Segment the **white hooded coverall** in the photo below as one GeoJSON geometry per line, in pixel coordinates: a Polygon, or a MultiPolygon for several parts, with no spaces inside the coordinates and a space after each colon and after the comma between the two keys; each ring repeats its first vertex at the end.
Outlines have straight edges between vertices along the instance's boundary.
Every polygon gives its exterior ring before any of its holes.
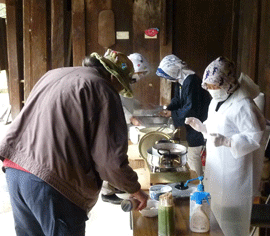
{"type": "Polygon", "coordinates": [[[205,191],[210,192],[211,196],[211,208],[223,232],[227,236],[247,236],[249,233],[250,220],[253,198],[254,195],[258,189],[261,176],[266,140],[265,125],[265,119],[260,111],[253,101],[253,99],[244,87],[240,80],[240,88],[235,91],[221,106],[217,112],[215,110],[217,106],[217,102],[213,98],[210,104],[208,113],[208,117],[205,123],[207,130],[207,138],[210,139],[209,133],[219,133],[231,139],[231,147],[221,146],[215,147],[212,142],[208,140],[206,148],[207,152],[204,183],[205,185],[205,191]]]}

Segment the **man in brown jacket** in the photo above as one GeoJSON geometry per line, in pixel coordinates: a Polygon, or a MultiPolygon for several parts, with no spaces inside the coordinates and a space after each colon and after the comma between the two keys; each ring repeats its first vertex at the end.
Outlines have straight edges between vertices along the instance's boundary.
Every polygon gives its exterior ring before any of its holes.
{"type": "Polygon", "coordinates": [[[44,235],[48,236],[55,235],[75,236],[85,235],[85,223],[87,219],[87,214],[97,202],[103,179],[119,189],[128,192],[140,202],[137,211],[146,207],[148,195],[141,190],[137,175],[128,164],[127,150],[128,144],[127,127],[120,98],[118,92],[127,96],[133,96],[129,84],[133,71],[132,63],[124,54],[108,49],[104,56],[93,53],[83,61],[83,67],[60,68],[47,72],[36,84],[32,90],[23,109],[13,122],[0,144],[0,157],[3,162],[10,194],[17,235],[44,235]]]}

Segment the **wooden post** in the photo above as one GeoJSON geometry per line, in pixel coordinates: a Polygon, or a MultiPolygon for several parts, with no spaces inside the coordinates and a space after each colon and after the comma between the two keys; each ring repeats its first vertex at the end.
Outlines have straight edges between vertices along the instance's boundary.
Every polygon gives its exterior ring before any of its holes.
{"type": "Polygon", "coordinates": [[[56,0],[51,0],[51,67],[52,69],[62,67],[64,66],[64,0],[60,0],[54,1],[56,0]]]}
{"type": "Polygon", "coordinates": [[[241,15],[239,23],[238,46],[238,59],[237,63],[238,73],[238,75],[240,71],[245,73],[249,76],[255,81],[257,76],[256,73],[256,61],[258,50],[258,31],[259,33],[258,26],[258,13],[259,1],[255,0],[253,0],[246,2],[240,1],[240,9],[241,15]]]}
{"type": "Polygon", "coordinates": [[[22,107],[21,97],[20,82],[19,74],[18,57],[18,52],[17,31],[16,15],[17,15],[16,9],[16,5],[17,1],[15,0],[6,0],[6,6],[7,34],[8,64],[9,68],[8,85],[11,108],[11,112],[12,118],[13,120],[19,113],[22,107]]]}
{"type": "Polygon", "coordinates": [[[265,93],[265,116],[269,121],[270,119],[270,67],[270,30],[269,32],[270,24],[270,4],[269,0],[262,0],[260,19],[260,38],[259,45],[258,66],[258,83],[261,89],[261,91],[265,93]]]}
{"type": "MultiPolygon", "coordinates": [[[[173,7],[172,0],[162,0],[162,4],[161,6],[162,10],[162,14],[161,23],[162,23],[161,34],[162,36],[160,42],[160,60],[161,60],[167,55],[172,54],[172,29],[173,19],[172,21],[173,13],[173,7]]],[[[160,78],[160,105],[167,105],[171,102],[172,86],[171,82],[163,78],[160,78]]]]}
{"type": "Polygon", "coordinates": [[[32,88],[30,83],[31,75],[31,55],[30,38],[31,28],[30,30],[31,8],[31,0],[23,0],[23,44],[24,64],[24,100],[25,102],[27,98],[30,93],[31,89],[32,88]]]}
{"type": "Polygon", "coordinates": [[[40,78],[42,76],[47,72],[48,68],[48,64],[47,43],[48,43],[47,36],[48,35],[47,30],[47,9],[46,0],[31,0],[31,12],[30,43],[31,51],[30,49],[31,55],[30,54],[31,62],[31,69],[30,86],[31,90],[33,87],[40,78]]]}
{"type": "Polygon", "coordinates": [[[160,61],[160,50],[161,24],[161,0],[155,1],[137,0],[139,1],[134,1],[133,14],[133,46],[134,52],[140,53],[147,58],[152,70],[150,74],[145,78],[137,83],[135,83],[133,87],[134,89],[135,98],[140,101],[143,109],[151,109],[158,105],[160,101],[160,79],[155,73],[160,61]],[[153,37],[146,36],[144,31],[152,28],[158,29],[158,34],[153,37]]]}
{"type": "Polygon", "coordinates": [[[48,60],[47,46],[48,42],[47,37],[48,36],[47,29],[47,5],[46,0],[38,1],[40,0],[23,0],[23,12],[24,16],[23,21],[24,33],[23,37],[24,51],[23,49],[24,57],[24,100],[26,100],[37,81],[47,72],[49,63],[48,64],[49,58],[48,60]]]}
{"type": "Polygon", "coordinates": [[[85,42],[86,38],[85,29],[85,6],[84,1],[72,0],[72,34],[73,54],[73,66],[80,66],[82,65],[82,61],[86,54],[86,48],[85,42]]]}
{"type": "Polygon", "coordinates": [[[1,18],[0,21],[0,46],[1,44],[0,51],[0,70],[6,70],[8,69],[7,56],[7,50],[6,33],[6,24],[5,19],[1,18]]]}

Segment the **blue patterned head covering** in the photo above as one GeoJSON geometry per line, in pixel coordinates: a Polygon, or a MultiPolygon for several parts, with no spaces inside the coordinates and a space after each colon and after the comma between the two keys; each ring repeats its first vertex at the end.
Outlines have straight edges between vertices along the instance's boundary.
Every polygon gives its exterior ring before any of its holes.
{"type": "Polygon", "coordinates": [[[157,76],[162,77],[169,80],[176,81],[181,80],[183,81],[186,77],[186,76],[190,74],[194,74],[195,72],[189,69],[186,63],[180,59],[176,56],[172,54],[173,55],[168,55],[164,57],[161,61],[157,70],[156,73],[157,76]]]}
{"type": "Polygon", "coordinates": [[[207,67],[204,72],[202,84],[202,87],[207,90],[207,84],[217,85],[218,86],[222,88],[229,93],[233,93],[239,86],[238,79],[237,81],[235,67],[234,63],[227,58],[225,57],[218,57],[217,59],[210,63],[207,67]]]}

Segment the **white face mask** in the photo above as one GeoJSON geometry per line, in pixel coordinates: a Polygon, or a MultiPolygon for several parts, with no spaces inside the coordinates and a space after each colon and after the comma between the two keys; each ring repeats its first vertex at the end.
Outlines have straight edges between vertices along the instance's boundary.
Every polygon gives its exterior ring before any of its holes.
{"type": "Polygon", "coordinates": [[[223,89],[222,88],[220,89],[211,90],[209,89],[208,91],[214,100],[218,102],[224,101],[228,98],[229,94],[223,89]]]}

